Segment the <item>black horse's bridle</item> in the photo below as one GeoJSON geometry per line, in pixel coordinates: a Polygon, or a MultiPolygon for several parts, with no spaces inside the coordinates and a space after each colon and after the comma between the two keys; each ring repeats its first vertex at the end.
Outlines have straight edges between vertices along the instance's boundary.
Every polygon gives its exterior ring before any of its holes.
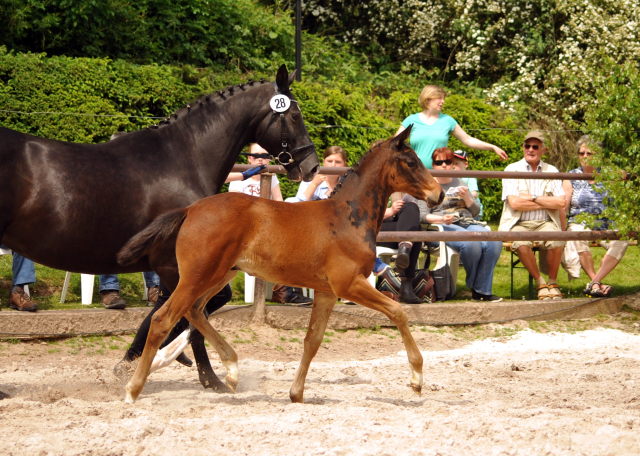
{"type": "MultiPolygon", "coordinates": [[[[281,140],[282,150],[275,158],[276,162],[286,168],[287,170],[297,162],[300,163],[304,161],[308,156],[315,152],[315,144],[312,142],[308,144],[297,147],[295,149],[289,150],[288,137],[293,137],[289,129],[286,121],[285,114],[290,108],[283,112],[272,111],[272,116],[266,128],[260,137],[257,141],[258,145],[271,126],[279,117],[281,127],[281,140]]],[[[276,83],[274,82],[274,87],[277,95],[280,94],[276,83]]],[[[294,99],[290,101],[297,103],[294,99]]]]}

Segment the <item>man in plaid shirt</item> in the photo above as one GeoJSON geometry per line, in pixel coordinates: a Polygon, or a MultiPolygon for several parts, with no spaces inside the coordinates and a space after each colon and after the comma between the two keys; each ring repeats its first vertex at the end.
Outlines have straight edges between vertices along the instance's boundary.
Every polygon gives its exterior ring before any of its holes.
{"type": "MultiPolygon", "coordinates": [[[[503,179],[503,190],[502,197],[504,204],[499,230],[528,232],[541,231],[562,231],[565,224],[565,215],[564,208],[566,204],[565,194],[560,180],[554,179],[525,179],[503,179]]],[[[532,249],[533,241],[514,241],[511,250],[517,253],[522,263],[536,281],[539,299],[562,299],[563,295],[557,284],[557,276],[565,243],[564,241],[546,241],[539,246],[546,251],[549,276],[548,285],[540,272],[532,249]]],[[[543,134],[539,131],[532,131],[525,136],[523,147],[524,159],[508,166],[505,170],[527,173],[537,172],[548,173],[558,173],[558,169],[540,160],[546,151],[543,134]]]]}

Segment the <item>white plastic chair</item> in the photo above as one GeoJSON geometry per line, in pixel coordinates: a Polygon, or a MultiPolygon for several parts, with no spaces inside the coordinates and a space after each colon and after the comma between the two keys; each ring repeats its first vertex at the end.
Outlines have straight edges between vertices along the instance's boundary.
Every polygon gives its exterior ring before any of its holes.
{"type": "MultiPolygon", "coordinates": [[[[255,281],[255,277],[248,274],[244,272],[245,282],[244,287],[245,303],[253,303],[254,301],[255,281]]],[[[266,292],[265,296],[266,300],[271,300],[273,293],[273,283],[267,281],[266,286],[266,292]]],[[[310,297],[312,300],[314,297],[314,290],[312,289],[302,288],[302,292],[305,297],[310,297]]]]}
{"type": "MultiPolygon", "coordinates": [[[[81,301],[83,305],[91,305],[93,296],[94,282],[95,275],[85,274],[81,274],[81,301]]],[[[61,295],[60,304],[65,302],[71,276],[71,272],[66,271],[65,279],[61,295]]],[[[148,300],[148,292],[143,274],[143,300],[148,300]]]]}

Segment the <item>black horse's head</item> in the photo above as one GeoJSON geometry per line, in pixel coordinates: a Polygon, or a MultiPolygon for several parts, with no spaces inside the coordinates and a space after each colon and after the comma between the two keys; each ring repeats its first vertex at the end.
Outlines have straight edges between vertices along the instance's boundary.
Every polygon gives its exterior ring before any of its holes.
{"type": "Polygon", "coordinates": [[[312,180],[319,167],[319,161],[315,150],[315,146],[311,140],[303,120],[302,114],[297,102],[289,89],[295,78],[295,71],[289,74],[284,63],[279,69],[276,76],[276,80],[273,84],[273,95],[265,109],[266,114],[257,129],[257,143],[272,154],[278,163],[283,165],[287,171],[287,176],[290,180],[297,181],[301,178],[306,181],[312,180]]]}

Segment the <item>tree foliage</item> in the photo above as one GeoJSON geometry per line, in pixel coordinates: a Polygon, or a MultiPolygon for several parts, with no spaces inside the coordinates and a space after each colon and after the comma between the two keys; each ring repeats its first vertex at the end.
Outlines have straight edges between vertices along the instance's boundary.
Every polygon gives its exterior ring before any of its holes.
{"type": "Polygon", "coordinates": [[[594,166],[601,169],[601,173],[596,179],[604,183],[613,204],[605,210],[604,216],[616,221],[616,227],[624,234],[630,231],[638,233],[640,226],[640,76],[634,64],[630,62],[618,66],[612,58],[601,58],[603,63],[601,70],[606,76],[598,87],[586,116],[586,129],[595,141],[603,141],[603,149],[592,157],[594,166]],[[626,180],[621,179],[624,170],[628,176],[626,180]]]}
{"type": "Polygon", "coordinates": [[[21,52],[45,52],[50,55],[120,59],[125,59],[139,63],[186,63],[200,67],[209,66],[226,67],[232,65],[245,69],[258,70],[270,66],[272,59],[293,58],[293,34],[290,15],[283,13],[275,14],[251,0],[138,0],[134,2],[126,0],[0,0],[0,20],[6,27],[0,37],[0,44],[21,52]]]}

